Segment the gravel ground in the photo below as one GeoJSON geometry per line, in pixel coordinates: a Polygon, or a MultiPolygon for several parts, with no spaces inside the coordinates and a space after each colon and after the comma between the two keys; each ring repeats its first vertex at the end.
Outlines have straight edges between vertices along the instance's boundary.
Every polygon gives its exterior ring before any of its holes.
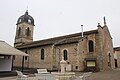
{"type": "Polygon", "coordinates": [[[92,73],[92,74],[89,79],[90,80],[120,80],[120,69],[116,69],[107,71],[92,73]]]}
{"type": "MultiPolygon", "coordinates": [[[[90,77],[85,80],[120,80],[120,69],[115,69],[113,70],[105,71],[92,73],[90,77]]],[[[16,80],[16,76],[12,77],[6,77],[0,78],[0,80],[16,80]]],[[[30,79],[30,80],[34,80],[32,79],[30,79]]],[[[77,74],[79,74],[78,72],[77,74]]],[[[82,74],[81,72],[80,74],[82,74]]],[[[30,78],[32,78],[31,76],[30,78]]],[[[29,80],[29,79],[28,79],[28,80],[29,80]]]]}

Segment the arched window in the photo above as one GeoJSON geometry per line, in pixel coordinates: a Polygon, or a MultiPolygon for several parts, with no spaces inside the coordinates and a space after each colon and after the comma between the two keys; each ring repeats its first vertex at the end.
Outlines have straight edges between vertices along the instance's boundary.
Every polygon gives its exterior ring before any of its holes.
{"type": "Polygon", "coordinates": [[[19,26],[18,31],[18,36],[20,36],[21,32],[21,28],[19,26]]]}
{"type": "Polygon", "coordinates": [[[19,23],[21,23],[22,19],[19,19],[19,23]]]}
{"type": "Polygon", "coordinates": [[[26,30],[26,35],[29,36],[30,36],[31,30],[30,32],[29,26],[26,30]]]}
{"type": "Polygon", "coordinates": [[[67,60],[68,58],[67,50],[65,50],[63,51],[64,55],[64,60],[67,60]]]}
{"type": "Polygon", "coordinates": [[[28,19],[28,23],[31,23],[31,21],[32,20],[28,19]]]}
{"type": "Polygon", "coordinates": [[[41,60],[44,60],[44,49],[41,49],[41,60]]]}
{"type": "Polygon", "coordinates": [[[111,66],[111,54],[109,52],[108,57],[108,66],[112,67],[111,66]]]}
{"type": "Polygon", "coordinates": [[[94,44],[92,40],[90,40],[88,46],[89,44],[89,52],[93,52],[94,50],[94,44]]]}

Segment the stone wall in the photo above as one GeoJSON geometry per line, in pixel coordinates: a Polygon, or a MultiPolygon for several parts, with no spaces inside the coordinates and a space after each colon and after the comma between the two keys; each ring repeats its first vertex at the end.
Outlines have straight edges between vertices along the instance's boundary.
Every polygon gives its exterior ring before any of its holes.
{"type": "Polygon", "coordinates": [[[98,48],[98,50],[99,48],[97,57],[98,61],[98,65],[100,70],[107,70],[111,68],[114,68],[114,60],[113,51],[113,47],[112,38],[107,27],[108,26],[102,26],[104,27],[99,26],[98,29],[99,34],[97,35],[99,35],[98,38],[99,38],[98,41],[99,41],[98,44],[100,44],[95,46],[99,46],[98,48]],[[108,57],[109,53],[111,57],[110,56],[110,61],[109,60],[109,55],[108,57]],[[110,62],[110,65],[108,63],[110,62]]]}
{"type": "MultiPolygon", "coordinates": [[[[63,51],[66,50],[67,50],[68,56],[67,62],[72,65],[72,70],[75,71],[83,71],[85,69],[86,63],[85,58],[93,58],[91,57],[98,59],[96,60],[97,64],[97,70],[107,70],[111,68],[114,68],[114,64],[113,49],[112,39],[108,29],[107,26],[101,27],[102,26],[98,26],[98,33],[94,33],[92,34],[86,35],[77,42],[73,43],[69,43],[65,44],[55,45],[56,44],[42,46],[38,47],[38,46],[32,48],[22,49],[23,52],[27,51],[27,54],[29,54],[29,58],[26,60],[25,61],[25,67],[32,68],[47,68],[49,70],[59,70],[60,68],[60,64],[59,64],[63,55],[63,51]],[[89,46],[88,44],[90,40],[93,41],[93,45],[94,50],[93,52],[89,52],[89,46]],[[44,49],[44,55],[45,53],[44,60],[41,60],[41,49],[44,49]],[[108,67],[108,63],[110,59],[110,64],[108,67]],[[108,57],[109,53],[111,57],[110,58],[108,57]]],[[[16,57],[16,60],[14,61],[15,66],[21,66],[22,60],[22,58],[20,57],[16,57]]]]}
{"type": "Polygon", "coordinates": [[[56,59],[55,57],[56,61],[56,67],[59,68],[59,60],[60,62],[63,56],[63,51],[66,50],[67,50],[68,54],[68,59],[66,60],[67,62],[68,63],[72,65],[72,69],[75,70],[76,64],[78,59],[76,58],[77,56],[77,43],[72,43],[74,44],[69,44],[63,45],[55,46],[55,52],[56,50],[55,54],[56,52],[56,59]]]}

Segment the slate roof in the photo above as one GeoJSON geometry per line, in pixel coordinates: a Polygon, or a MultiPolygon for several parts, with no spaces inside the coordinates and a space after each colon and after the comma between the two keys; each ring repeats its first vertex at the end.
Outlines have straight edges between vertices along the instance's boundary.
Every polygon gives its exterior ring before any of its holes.
{"type": "Polygon", "coordinates": [[[24,15],[23,15],[18,18],[17,25],[22,23],[25,22],[34,26],[34,21],[33,17],[28,14],[28,11],[26,11],[24,15]]]}
{"type": "MultiPolygon", "coordinates": [[[[74,33],[76,34],[71,34],[57,37],[47,39],[35,41],[28,43],[27,43],[23,45],[15,47],[19,49],[25,48],[29,48],[41,46],[51,45],[55,44],[54,45],[71,44],[69,43],[78,43],[78,42],[81,38],[82,40],[81,33],[74,33]]],[[[84,35],[86,35],[98,33],[98,30],[90,30],[92,31],[88,31],[84,32],[84,35]]]]}

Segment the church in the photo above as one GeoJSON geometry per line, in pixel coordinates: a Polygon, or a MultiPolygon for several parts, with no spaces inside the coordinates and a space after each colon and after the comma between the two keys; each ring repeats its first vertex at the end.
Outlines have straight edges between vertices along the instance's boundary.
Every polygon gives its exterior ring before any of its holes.
{"type": "Polygon", "coordinates": [[[28,11],[26,11],[24,15],[20,16],[17,21],[16,28],[16,33],[15,38],[14,47],[28,54],[29,56],[27,57],[15,56],[14,61],[14,63],[13,63],[15,67],[21,67],[24,65],[25,68],[36,68],[34,69],[41,68],[45,68],[52,71],[55,70],[60,70],[60,62],[62,58],[63,57],[66,62],[67,60],[67,65],[71,65],[70,66],[71,71],[81,71],[90,70],[101,71],[111,69],[115,68],[114,67],[114,62],[113,47],[112,38],[107,25],[106,23],[105,16],[104,19],[104,25],[102,26],[99,24],[97,25],[95,30],[91,30],[83,32],[66,35],[55,37],[47,39],[40,40],[36,41],[33,41],[33,34],[34,26],[35,26],[33,17],[29,15],[28,11]]]}

